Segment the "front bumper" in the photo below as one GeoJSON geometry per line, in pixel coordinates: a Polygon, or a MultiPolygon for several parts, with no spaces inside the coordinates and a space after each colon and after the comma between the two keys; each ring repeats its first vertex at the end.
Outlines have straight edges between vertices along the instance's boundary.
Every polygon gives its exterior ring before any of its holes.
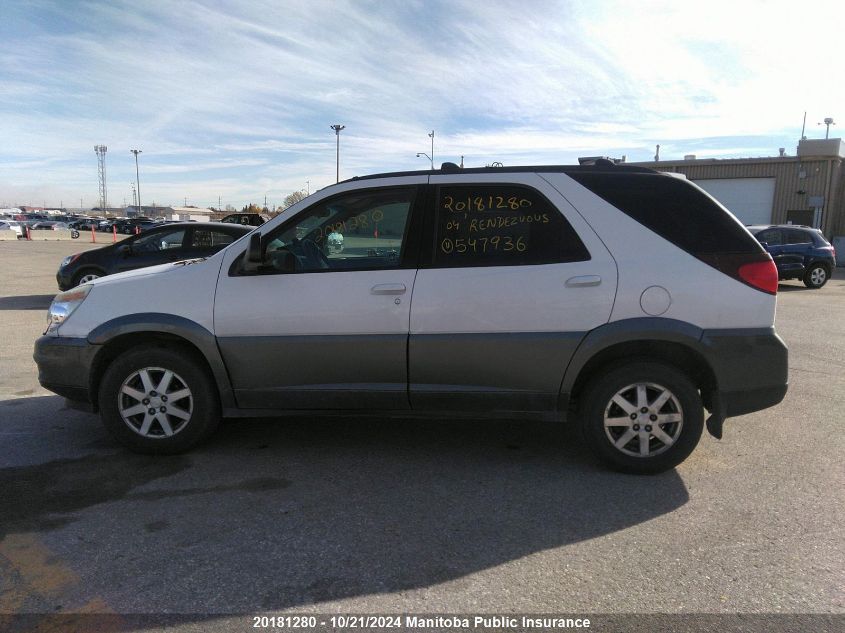
{"type": "Polygon", "coordinates": [[[60,290],[63,291],[68,290],[73,287],[72,280],[73,276],[63,269],[59,269],[56,275],[57,284],[60,290]]]}
{"type": "Polygon", "coordinates": [[[67,338],[51,336],[43,336],[36,340],[33,357],[38,367],[39,372],[38,376],[40,384],[45,388],[70,400],[93,404],[95,395],[91,393],[91,377],[94,358],[100,346],[91,344],[84,338],[67,338]]]}

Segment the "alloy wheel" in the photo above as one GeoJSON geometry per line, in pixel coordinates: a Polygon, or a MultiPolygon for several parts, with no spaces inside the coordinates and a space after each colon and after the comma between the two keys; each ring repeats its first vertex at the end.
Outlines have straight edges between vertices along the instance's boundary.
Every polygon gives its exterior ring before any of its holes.
{"type": "Polygon", "coordinates": [[[121,385],[118,401],[118,410],[123,421],[135,432],[144,437],[154,439],[170,437],[184,429],[190,420],[193,410],[193,396],[189,387],[179,375],[170,370],[157,367],[147,367],[134,372],[121,385]]]}
{"type": "Polygon", "coordinates": [[[605,435],[615,448],[626,455],[644,458],[653,457],[666,451],[677,441],[683,426],[683,411],[677,396],[664,386],[649,382],[638,382],[627,386],[616,392],[605,407],[604,418],[605,435]]]}

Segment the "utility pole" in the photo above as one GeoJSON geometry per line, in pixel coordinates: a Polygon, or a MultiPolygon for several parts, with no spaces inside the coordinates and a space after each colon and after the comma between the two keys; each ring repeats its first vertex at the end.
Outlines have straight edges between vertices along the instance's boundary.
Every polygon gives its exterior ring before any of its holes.
{"type": "Polygon", "coordinates": [[[140,153],[142,153],[142,150],[135,149],[131,149],[130,152],[134,154],[135,157],[136,169],[137,199],[138,212],[141,216],[141,208],[140,185],[139,178],[138,155],[140,153]]]}
{"type": "Polygon", "coordinates": [[[345,129],[345,125],[335,124],[330,126],[335,132],[336,136],[336,182],[339,182],[339,138],[341,130],[345,129]]]}
{"type": "Polygon", "coordinates": [[[222,212],[221,200],[221,196],[218,196],[218,212],[222,212]]]}
{"type": "Polygon", "coordinates": [[[307,186],[306,193],[306,197],[309,196],[310,196],[310,180],[306,180],[306,188],[307,186]]]}
{"type": "Polygon", "coordinates": [[[108,207],[107,196],[106,169],[105,161],[107,149],[106,145],[95,145],[94,150],[97,155],[98,161],[98,170],[99,190],[100,206],[103,211],[108,207]]]}

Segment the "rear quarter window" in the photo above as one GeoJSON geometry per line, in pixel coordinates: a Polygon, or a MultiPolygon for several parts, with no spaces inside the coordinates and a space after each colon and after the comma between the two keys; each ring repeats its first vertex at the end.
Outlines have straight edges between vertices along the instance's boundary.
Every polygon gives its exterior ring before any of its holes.
{"type": "Polygon", "coordinates": [[[706,260],[708,255],[728,253],[764,253],[760,244],[745,229],[736,218],[702,191],[685,180],[666,175],[637,173],[569,173],[570,177],[633,219],[692,255],[706,260]]]}

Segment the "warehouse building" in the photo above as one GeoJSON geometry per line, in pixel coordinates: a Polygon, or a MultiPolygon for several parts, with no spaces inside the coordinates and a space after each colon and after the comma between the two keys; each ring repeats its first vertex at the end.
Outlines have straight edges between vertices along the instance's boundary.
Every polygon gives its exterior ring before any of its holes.
{"type": "Polygon", "coordinates": [[[788,156],[782,149],[778,157],[727,159],[698,159],[691,154],[682,160],[632,163],[661,171],[681,174],[707,191],[729,209],[745,224],[799,224],[820,228],[826,237],[834,243],[838,251],[845,251],[845,176],[842,171],[845,158],[845,143],[838,139],[804,139],[799,142],[796,156],[788,156]]]}

